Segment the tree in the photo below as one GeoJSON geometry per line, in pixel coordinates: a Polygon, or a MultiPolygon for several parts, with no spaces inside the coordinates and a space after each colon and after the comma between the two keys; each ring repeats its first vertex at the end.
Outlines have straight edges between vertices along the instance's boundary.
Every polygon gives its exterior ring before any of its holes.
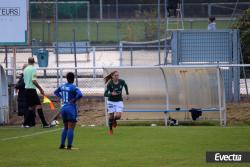
{"type": "Polygon", "coordinates": [[[250,64],[250,8],[246,9],[248,10],[245,10],[242,16],[238,18],[238,19],[234,25],[233,24],[233,28],[239,29],[240,31],[241,45],[243,56],[244,63],[250,64]]]}
{"type": "MultiPolygon", "coordinates": [[[[158,15],[157,14],[157,9],[155,8],[151,8],[153,9],[147,10],[142,11],[144,12],[136,11],[135,16],[137,18],[143,19],[145,20],[144,25],[145,40],[148,41],[157,40],[158,35],[157,33],[158,29],[157,20],[158,15]]],[[[164,27],[165,26],[160,26],[160,31],[161,37],[163,33],[164,35],[164,27]]],[[[162,25],[162,22],[160,24],[162,25]]],[[[162,18],[160,19],[162,20],[162,18]]]]}

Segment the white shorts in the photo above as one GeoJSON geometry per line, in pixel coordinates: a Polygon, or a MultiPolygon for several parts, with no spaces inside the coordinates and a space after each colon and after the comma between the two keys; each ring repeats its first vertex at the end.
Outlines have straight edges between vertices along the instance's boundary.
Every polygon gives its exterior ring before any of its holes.
{"type": "Polygon", "coordinates": [[[124,107],[123,102],[123,101],[114,102],[112,101],[107,101],[107,105],[108,113],[121,112],[123,112],[124,107]]]}

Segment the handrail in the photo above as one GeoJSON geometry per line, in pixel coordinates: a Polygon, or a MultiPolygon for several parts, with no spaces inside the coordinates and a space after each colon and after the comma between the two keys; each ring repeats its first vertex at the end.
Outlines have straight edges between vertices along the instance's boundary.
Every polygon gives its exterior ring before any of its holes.
{"type": "MultiPolygon", "coordinates": [[[[122,69],[127,68],[131,69],[136,68],[159,68],[163,67],[176,68],[213,68],[220,67],[218,68],[231,67],[250,67],[250,64],[216,64],[212,65],[202,64],[195,64],[197,65],[191,64],[193,65],[170,65],[152,66],[111,66],[93,67],[46,67],[48,68],[40,67],[36,69],[39,70],[72,70],[79,69],[77,70],[92,69],[96,69],[113,68],[118,68],[122,69]]],[[[13,68],[3,68],[6,70],[13,70],[13,68]]],[[[16,70],[23,70],[20,68],[16,70]]]]}

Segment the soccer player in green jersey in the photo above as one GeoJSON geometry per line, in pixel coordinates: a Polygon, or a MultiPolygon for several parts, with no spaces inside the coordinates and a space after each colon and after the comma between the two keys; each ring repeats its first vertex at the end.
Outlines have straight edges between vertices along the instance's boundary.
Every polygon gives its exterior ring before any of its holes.
{"type": "Polygon", "coordinates": [[[115,128],[117,125],[117,119],[118,121],[121,117],[121,114],[123,111],[124,106],[123,103],[122,91],[124,86],[126,93],[126,95],[125,99],[128,100],[128,94],[129,96],[128,87],[125,81],[121,79],[119,79],[119,73],[118,71],[114,71],[104,78],[105,82],[107,85],[104,95],[106,97],[108,97],[107,105],[109,117],[109,134],[112,135],[113,133],[113,127],[115,128]]]}

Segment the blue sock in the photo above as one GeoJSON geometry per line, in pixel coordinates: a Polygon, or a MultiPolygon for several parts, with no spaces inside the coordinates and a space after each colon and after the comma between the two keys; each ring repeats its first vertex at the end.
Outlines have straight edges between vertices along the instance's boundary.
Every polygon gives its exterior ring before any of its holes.
{"type": "Polygon", "coordinates": [[[67,136],[67,129],[63,128],[62,132],[61,133],[61,145],[65,145],[65,141],[67,136]]]}
{"type": "Polygon", "coordinates": [[[68,131],[67,136],[68,142],[68,146],[72,146],[74,134],[74,130],[71,128],[69,128],[68,131]]]}

